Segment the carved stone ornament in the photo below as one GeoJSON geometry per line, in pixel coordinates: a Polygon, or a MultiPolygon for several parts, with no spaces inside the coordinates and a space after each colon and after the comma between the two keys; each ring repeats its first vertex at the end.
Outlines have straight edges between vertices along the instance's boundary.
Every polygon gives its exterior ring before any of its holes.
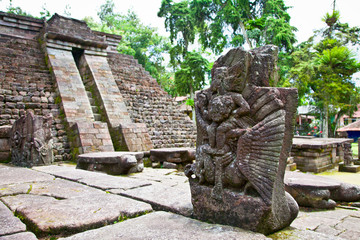
{"type": "Polygon", "coordinates": [[[233,49],[216,61],[212,70],[212,82],[210,88],[200,91],[196,95],[195,103],[197,126],[196,163],[186,166],[185,173],[189,178],[195,217],[205,221],[231,225],[266,234],[274,232],[289,225],[296,218],[298,211],[298,205],[292,197],[285,192],[283,179],[288,155],[291,148],[294,117],[297,105],[297,89],[268,87],[277,80],[277,72],[276,67],[278,50],[276,46],[266,46],[245,52],[242,48],[233,49]]]}
{"type": "Polygon", "coordinates": [[[33,112],[29,111],[26,115],[17,120],[13,125],[11,132],[10,144],[11,146],[11,163],[18,166],[27,167],[37,166],[44,165],[49,165],[53,163],[52,140],[51,130],[52,118],[51,116],[35,116],[33,112]]]}

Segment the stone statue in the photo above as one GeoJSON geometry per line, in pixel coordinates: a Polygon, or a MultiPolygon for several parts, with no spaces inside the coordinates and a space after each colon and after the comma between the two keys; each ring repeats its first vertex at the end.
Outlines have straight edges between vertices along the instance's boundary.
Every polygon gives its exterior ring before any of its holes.
{"type": "Polygon", "coordinates": [[[297,89],[290,89],[269,87],[271,82],[276,81],[277,75],[276,66],[278,49],[274,46],[267,46],[249,51],[239,48],[233,49],[216,61],[212,70],[212,82],[210,88],[197,92],[195,104],[197,123],[197,137],[196,162],[186,167],[185,172],[189,179],[190,183],[195,216],[200,219],[217,223],[232,225],[266,234],[273,232],[289,225],[298,214],[298,206],[292,197],[284,191],[284,176],[287,158],[291,147],[294,115],[297,107],[297,89]]]}
{"type": "Polygon", "coordinates": [[[26,115],[17,120],[13,125],[11,131],[10,146],[11,144],[11,162],[15,165],[25,167],[29,167],[43,165],[49,165],[53,163],[52,141],[51,128],[52,120],[52,116],[35,116],[32,111],[28,111],[26,115]]]}

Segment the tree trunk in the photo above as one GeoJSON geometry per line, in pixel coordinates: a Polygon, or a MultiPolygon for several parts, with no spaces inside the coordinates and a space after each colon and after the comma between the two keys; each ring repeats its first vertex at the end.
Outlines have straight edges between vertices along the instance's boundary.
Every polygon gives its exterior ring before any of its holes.
{"type": "Polygon", "coordinates": [[[239,24],[244,36],[246,41],[250,48],[251,49],[253,48],[250,40],[249,39],[247,34],[246,31],[244,24],[241,20],[239,23],[239,24]]]}
{"type": "Polygon", "coordinates": [[[326,104],[324,104],[324,112],[323,127],[324,125],[323,132],[323,136],[324,138],[328,138],[328,119],[329,121],[328,105],[326,104]]]}

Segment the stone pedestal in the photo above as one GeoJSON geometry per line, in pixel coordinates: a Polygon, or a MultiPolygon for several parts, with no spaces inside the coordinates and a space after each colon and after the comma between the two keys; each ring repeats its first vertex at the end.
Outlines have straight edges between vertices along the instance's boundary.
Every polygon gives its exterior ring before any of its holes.
{"type": "Polygon", "coordinates": [[[297,204],[291,196],[287,195],[287,200],[289,204],[284,211],[283,219],[275,219],[272,212],[272,207],[264,203],[260,196],[255,197],[239,192],[233,191],[229,189],[224,189],[222,200],[220,201],[210,197],[206,198],[202,196],[212,196],[212,187],[201,185],[194,179],[190,179],[192,202],[194,209],[194,215],[199,219],[203,221],[208,221],[212,223],[217,223],[234,226],[249,230],[266,234],[270,233],[287,226],[296,218],[298,210],[297,204]],[[290,210],[291,215],[286,211],[290,210]]]}

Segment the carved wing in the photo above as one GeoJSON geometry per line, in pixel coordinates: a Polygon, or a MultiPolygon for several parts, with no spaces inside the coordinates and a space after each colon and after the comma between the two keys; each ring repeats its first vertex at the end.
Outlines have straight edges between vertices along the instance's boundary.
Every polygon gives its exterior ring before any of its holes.
{"type": "MultiPolygon", "coordinates": [[[[280,154],[282,146],[285,129],[285,111],[281,109],[283,104],[278,104],[278,105],[271,103],[274,111],[270,113],[259,122],[251,128],[247,129],[246,133],[239,138],[237,152],[237,166],[245,177],[246,177],[262,198],[266,204],[271,204],[272,194],[275,181],[277,176],[280,154]]],[[[264,108],[267,108],[266,104],[258,110],[264,112],[264,108]]]]}

